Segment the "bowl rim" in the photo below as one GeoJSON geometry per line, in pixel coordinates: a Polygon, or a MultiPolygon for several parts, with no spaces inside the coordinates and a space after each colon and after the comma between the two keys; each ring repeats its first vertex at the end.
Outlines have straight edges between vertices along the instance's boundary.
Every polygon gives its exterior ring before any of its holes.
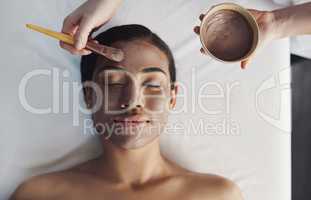
{"type": "Polygon", "coordinates": [[[206,52],[213,58],[221,62],[229,63],[238,62],[240,62],[249,59],[256,51],[259,43],[260,37],[259,27],[257,22],[253,15],[246,9],[243,7],[237,4],[233,3],[221,3],[213,6],[205,13],[200,25],[200,34],[202,31],[204,23],[206,23],[208,17],[220,10],[231,10],[237,12],[243,16],[247,21],[249,23],[253,30],[253,42],[251,50],[244,56],[236,60],[221,60],[223,59],[217,57],[211,53],[208,49],[205,44],[203,35],[201,34],[200,35],[200,40],[203,48],[205,52],[206,52]]]}

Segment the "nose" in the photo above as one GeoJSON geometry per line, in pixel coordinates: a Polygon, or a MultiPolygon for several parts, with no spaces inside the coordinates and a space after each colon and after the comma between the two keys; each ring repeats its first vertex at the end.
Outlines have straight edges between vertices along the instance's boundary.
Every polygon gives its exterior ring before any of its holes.
{"type": "Polygon", "coordinates": [[[132,83],[129,83],[127,88],[125,92],[124,91],[125,98],[122,99],[126,100],[123,102],[124,108],[129,108],[135,111],[137,111],[143,108],[144,102],[142,94],[141,89],[138,84],[133,81],[130,82],[132,83]]]}
{"type": "MultiPolygon", "coordinates": [[[[130,106],[129,104],[121,104],[121,108],[126,108],[130,106]]],[[[139,108],[143,107],[139,104],[138,104],[135,106],[133,107],[136,108],[134,107],[139,108]]]]}
{"type": "Polygon", "coordinates": [[[133,106],[129,108],[128,104],[122,104],[121,107],[121,109],[129,109],[129,111],[127,111],[130,115],[134,115],[139,114],[142,112],[142,106],[140,104],[136,104],[136,106],[133,106]],[[122,106],[123,105],[125,106],[122,106]]]}

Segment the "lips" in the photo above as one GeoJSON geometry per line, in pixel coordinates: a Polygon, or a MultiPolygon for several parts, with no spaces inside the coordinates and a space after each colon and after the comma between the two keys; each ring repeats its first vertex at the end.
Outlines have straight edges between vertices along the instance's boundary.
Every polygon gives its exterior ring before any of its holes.
{"type": "Polygon", "coordinates": [[[144,117],[138,116],[132,116],[128,117],[122,118],[117,118],[113,120],[114,122],[118,123],[131,124],[135,124],[150,123],[150,120],[144,117]]]}

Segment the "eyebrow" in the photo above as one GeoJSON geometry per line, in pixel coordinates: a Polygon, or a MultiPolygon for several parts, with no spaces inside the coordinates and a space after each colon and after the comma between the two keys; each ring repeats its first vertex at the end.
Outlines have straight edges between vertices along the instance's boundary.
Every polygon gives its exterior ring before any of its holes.
{"type": "Polygon", "coordinates": [[[160,68],[158,67],[147,67],[149,68],[145,68],[140,71],[144,73],[155,72],[160,72],[166,75],[166,72],[160,68]]]}
{"type": "MultiPolygon", "coordinates": [[[[145,73],[156,72],[160,72],[164,74],[164,75],[168,75],[167,74],[165,71],[158,67],[147,67],[149,68],[145,68],[140,71],[140,72],[145,73]]],[[[100,71],[109,70],[113,70],[128,71],[126,68],[118,66],[107,66],[103,67],[100,71]]]]}

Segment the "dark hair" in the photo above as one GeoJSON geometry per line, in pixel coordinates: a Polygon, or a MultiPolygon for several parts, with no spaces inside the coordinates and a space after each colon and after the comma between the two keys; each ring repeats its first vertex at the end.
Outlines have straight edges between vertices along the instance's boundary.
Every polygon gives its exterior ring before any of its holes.
{"type": "MultiPolygon", "coordinates": [[[[144,26],[136,24],[126,25],[116,26],[109,29],[99,34],[94,38],[101,44],[108,45],[108,46],[115,42],[122,41],[129,41],[139,39],[146,41],[160,49],[166,56],[168,60],[169,64],[169,70],[171,82],[175,84],[176,78],[176,71],[174,59],[171,51],[167,44],[158,36],[150,30],[144,26]]],[[[93,72],[95,71],[95,67],[97,56],[98,55],[93,53],[89,55],[82,56],[81,61],[81,83],[92,80],[93,72]]]]}

